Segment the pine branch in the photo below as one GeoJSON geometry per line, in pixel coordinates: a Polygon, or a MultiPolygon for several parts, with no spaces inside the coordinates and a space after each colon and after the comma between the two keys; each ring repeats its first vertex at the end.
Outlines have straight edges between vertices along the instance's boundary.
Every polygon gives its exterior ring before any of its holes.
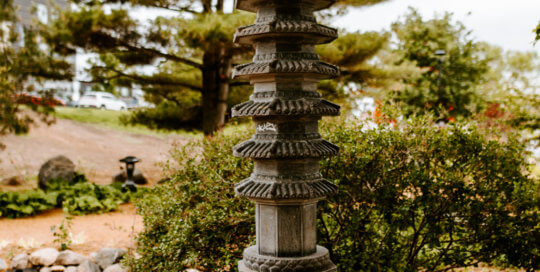
{"type": "Polygon", "coordinates": [[[170,60],[183,63],[194,67],[198,69],[202,69],[203,65],[194,61],[188,59],[183,57],[179,57],[179,56],[166,53],[164,53],[156,49],[136,46],[117,40],[121,46],[125,47],[130,50],[132,50],[138,52],[142,52],[162,57],[167,59],[170,60]]]}
{"type": "Polygon", "coordinates": [[[116,73],[116,75],[108,77],[101,77],[97,80],[94,80],[87,83],[96,83],[101,82],[105,80],[117,79],[123,77],[129,78],[137,81],[140,83],[151,85],[174,86],[179,86],[202,92],[202,87],[194,85],[189,83],[171,80],[170,81],[160,80],[157,78],[152,76],[148,77],[125,73],[121,71],[112,68],[100,66],[96,66],[98,67],[93,67],[93,69],[100,69],[116,73]]]}

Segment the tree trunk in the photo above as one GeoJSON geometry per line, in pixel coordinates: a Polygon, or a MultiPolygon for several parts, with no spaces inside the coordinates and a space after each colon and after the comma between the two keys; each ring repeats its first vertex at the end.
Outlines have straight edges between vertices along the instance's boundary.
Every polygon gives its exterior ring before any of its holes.
{"type": "Polygon", "coordinates": [[[202,85],[203,89],[202,93],[203,105],[203,131],[205,135],[213,135],[214,133],[222,128],[225,122],[225,114],[227,110],[227,101],[229,90],[229,78],[232,67],[232,58],[226,54],[225,47],[211,52],[205,52],[203,58],[203,66],[202,73],[203,81],[202,85]]]}

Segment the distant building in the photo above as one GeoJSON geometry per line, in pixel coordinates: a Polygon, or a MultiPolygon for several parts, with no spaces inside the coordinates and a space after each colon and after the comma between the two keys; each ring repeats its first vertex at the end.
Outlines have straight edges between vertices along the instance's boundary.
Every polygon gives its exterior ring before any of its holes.
{"type": "MultiPolygon", "coordinates": [[[[50,11],[52,7],[50,5],[51,1],[47,0],[14,0],[13,2],[15,7],[18,7],[18,14],[23,24],[30,24],[35,17],[44,23],[47,23],[51,18],[51,13],[50,11]],[[36,14],[32,13],[34,6],[36,9],[36,14]]],[[[53,4],[63,9],[68,8],[68,0],[53,0],[53,4]]]]}
{"type": "MultiPolygon", "coordinates": [[[[48,0],[13,0],[14,7],[17,9],[17,14],[20,20],[21,24],[18,28],[22,34],[24,24],[25,25],[30,25],[36,19],[44,23],[48,23],[53,19],[52,16],[53,5],[63,9],[69,8],[69,4],[67,0],[56,0],[52,1],[48,0]]],[[[56,95],[67,102],[71,100],[77,101],[80,95],[78,82],[74,81],[48,81],[50,82],[45,82],[39,87],[42,89],[51,89],[56,90],[56,95]]],[[[73,72],[77,71],[76,56],[71,56],[66,59],[73,65],[73,72]]],[[[19,46],[24,46],[23,39],[22,38],[19,46]]]]}
{"type": "MultiPolygon", "coordinates": [[[[61,82],[55,81],[46,82],[42,84],[41,89],[55,89],[58,97],[64,100],[65,102],[76,101],[86,92],[93,90],[94,84],[88,82],[89,76],[85,69],[88,68],[88,60],[96,54],[87,53],[79,50],[75,56],[68,57],[68,61],[73,64],[73,71],[75,76],[73,81],[65,81],[61,82]]],[[[17,14],[21,21],[20,30],[22,34],[23,25],[30,25],[36,19],[44,23],[49,23],[52,19],[54,6],[64,9],[70,8],[69,0],[53,0],[51,6],[51,0],[14,0],[14,5],[17,9],[17,14]]],[[[117,92],[124,100],[129,101],[135,107],[143,106],[145,107],[150,105],[143,100],[144,92],[138,88],[120,88],[117,92]]],[[[21,40],[21,46],[24,46],[21,40]]]]}

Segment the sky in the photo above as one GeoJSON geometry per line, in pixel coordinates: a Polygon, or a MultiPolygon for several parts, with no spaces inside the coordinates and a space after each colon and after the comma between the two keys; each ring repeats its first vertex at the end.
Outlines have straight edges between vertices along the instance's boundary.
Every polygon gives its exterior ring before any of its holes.
{"type": "Polygon", "coordinates": [[[533,43],[534,37],[532,31],[538,24],[540,20],[540,0],[389,0],[391,1],[370,7],[358,9],[350,9],[347,15],[336,20],[332,25],[335,27],[344,28],[349,31],[364,31],[389,29],[390,24],[407,13],[409,6],[417,9],[425,19],[432,18],[435,13],[442,14],[446,11],[454,13],[454,18],[464,23],[466,27],[473,31],[472,34],[476,41],[483,41],[500,46],[507,50],[534,51],[540,52],[540,41],[535,47],[533,43]]]}

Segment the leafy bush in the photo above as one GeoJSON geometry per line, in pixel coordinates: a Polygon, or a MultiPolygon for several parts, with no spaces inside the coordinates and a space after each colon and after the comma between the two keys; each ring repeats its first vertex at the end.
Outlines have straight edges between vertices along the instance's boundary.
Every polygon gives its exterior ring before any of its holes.
{"type": "Polygon", "coordinates": [[[366,130],[361,126],[344,126],[340,124],[328,124],[326,134],[330,141],[337,143],[343,151],[338,158],[322,162],[323,174],[339,184],[340,192],[321,205],[322,215],[319,221],[319,242],[330,249],[334,260],[341,271],[438,271],[454,267],[470,266],[482,262],[501,266],[512,265],[529,268],[538,268],[538,202],[538,182],[528,177],[523,145],[514,139],[502,140],[493,135],[487,136],[472,126],[466,127],[458,125],[441,128],[426,126],[424,122],[413,122],[397,130],[382,126],[374,130],[366,130]]]}
{"type": "Polygon", "coordinates": [[[20,192],[8,192],[0,193],[0,217],[16,218],[34,215],[47,210],[57,207],[58,193],[56,192],[50,192],[46,193],[39,189],[35,190],[31,190],[20,192]]]}
{"type": "Polygon", "coordinates": [[[235,158],[230,155],[234,144],[247,137],[247,133],[228,137],[220,135],[210,139],[199,140],[190,145],[186,145],[175,153],[182,166],[172,177],[170,181],[162,186],[157,186],[147,193],[146,197],[136,202],[140,212],[143,216],[145,228],[136,241],[141,258],[128,260],[133,271],[181,271],[189,267],[204,268],[208,271],[233,271],[237,260],[241,258],[243,249],[248,246],[254,238],[254,212],[249,201],[234,197],[234,184],[250,174],[252,170],[250,161],[235,158]]]}
{"type": "Polygon", "coordinates": [[[125,124],[135,125],[140,124],[148,127],[152,129],[163,129],[168,130],[187,129],[200,128],[202,120],[202,111],[200,106],[196,105],[180,105],[170,101],[163,101],[154,108],[143,108],[133,111],[131,115],[127,117],[123,115],[120,120],[125,124]]]}
{"type": "Polygon", "coordinates": [[[116,210],[119,204],[128,202],[132,196],[130,193],[123,193],[121,189],[121,184],[101,185],[97,185],[93,183],[88,183],[83,175],[76,175],[74,179],[68,182],[59,179],[49,181],[49,189],[45,192],[40,189],[36,189],[32,190],[0,193],[0,217],[16,218],[34,215],[47,210],[62,207],[67,210],[70,214],[77,215],[99,212],[106,212],[116,210]]]}
{"type": "MultiPolygon", "coordinates": [[[[370,130],[360,123],[335,122],[322,125],[324,136],[342,148],[341,156],[321,162],[323,175],[340,185],[340,193],[326,201],[321,202],[318,221],[319,243],[329,248],[332,257],[341,271],[439,271],[483,262],[503,266],[514,265],[531,269],[538,268],[538,198],[538,183],[527,176],[523,146],[513,139],[503,140],[492,134],[486,135],[472,126],[466,127],[458,125],[442,128],[430,126],[427,122],[413,122],[402,125],[397,129],[383,125],[370,130]]],[[[249,137],[246,133],[229,137],[222,135],[194,142],[178,151],[181,167],[169,182],[152,190],[148,198],[138,203],[146,229],[138,236],[138,251],[142,258],[127,260],[133,271],[179,271],[191,267],[207,271],[235,271],[242,251],[254,238],[253,203],[233,196],[233,185],[247,177],[252,170],[249,161],[233,158],[231,150],[233,145],[249,137]]]]}

